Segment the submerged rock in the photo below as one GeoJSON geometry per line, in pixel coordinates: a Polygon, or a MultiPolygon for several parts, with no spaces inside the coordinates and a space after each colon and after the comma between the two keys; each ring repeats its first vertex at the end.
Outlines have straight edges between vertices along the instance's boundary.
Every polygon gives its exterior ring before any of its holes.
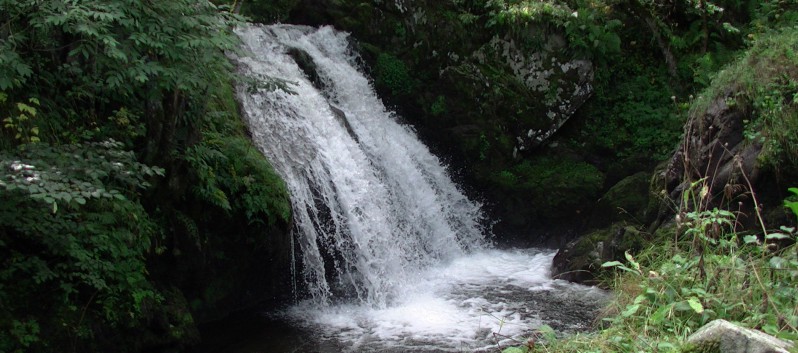
{"type": "Polygon", "coordinates": [[[784,341],[759,331],[741,327],[724,320],[719,319],[709,323],[697,331],[687,339],[688,347],[682,351],[688,353],[696,353],[700,352],[705,353],[713,352],[732,353],[786,353],[793,347],[793,343],[784,341]]]}

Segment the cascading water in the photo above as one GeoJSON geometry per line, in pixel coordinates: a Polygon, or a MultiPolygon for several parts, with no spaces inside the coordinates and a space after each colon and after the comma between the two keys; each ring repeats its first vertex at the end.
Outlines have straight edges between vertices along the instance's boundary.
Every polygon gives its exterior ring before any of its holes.
{"type": "Polygon", "coordinates": [[[252,81],[239,87],[239,96],[255,142],[286,181],[292,200],[299,265],[296,276],[301,279],[306,300],[284,313],[301,325],[311,327],[339,345],[353,351],[420,350],[456,350],[467,346],[473,349],[492,345],[495,332],[511,338],[544,321],[540,312],[527,308],[534,293],[546,293],[556,287],[580,289],[559,291],[578,303],[598,296],[594,290],[555,282],[547,276],[552,253],[539,251],[500,251],[491,249],[479,204],[467,199],[448,176],[443,165],[380,101],[367,78],[359,71],[346,34],[327,28],[276,25],[239,28],[247,55],[238,58],[240,71],[252,81]],[[302,52],[315,64],[316,87],[288,52],[302,52]]]}

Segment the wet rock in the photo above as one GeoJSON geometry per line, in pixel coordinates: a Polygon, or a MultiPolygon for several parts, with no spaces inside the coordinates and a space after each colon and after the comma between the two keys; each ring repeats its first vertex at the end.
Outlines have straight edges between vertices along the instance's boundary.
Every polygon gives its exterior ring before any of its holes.
{"type": "Polygon", "coordinates": [[[702,327],[687,339],[688,349],[683,349],[684,353],[691,352],[754,353],[787,353],[789,349],[793,347],[793,343],[781,340],[762,332],[741,327],[724,320],[715,320],[702,327]]]}
{"type": "Polygon", "coordinates": [[[305,75],[318,90],[325,91],[326,84],[318,73],[316,64],[308,53],[303,50],[296,48],[292,48],[288,50],[287,54],[291,56],[305,75]]]}

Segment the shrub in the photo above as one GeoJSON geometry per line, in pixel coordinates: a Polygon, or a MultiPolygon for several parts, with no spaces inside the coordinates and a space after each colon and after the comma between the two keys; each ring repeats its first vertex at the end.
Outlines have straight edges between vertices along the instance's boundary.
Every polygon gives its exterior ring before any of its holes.
{"type": "Polygon", "coordinates": [[[408,67],[398,57],[385,53],[381,53],[377,58],[375,70],[376,78],[376,84],[388,88],[394,96],[408,95],[412,93],[415,89],[416,84],[409,71],[408,67]]]}
{"type": "Polygon", "coordinates": [[[147,180],[163,171],[137,163],[130,152],[121,151],[119,142],[108,141],[101,143],[53,147],[42,145],[24,145],[14,152],[0,152],[0,163],[3,173],[0,179],[0,192],[4,201],[0,204],[0,259],[0,350],[7,352],[38,351],[51,351],[68,342],[71,350],[89,349],[84,344],[103,342],[102,330],[106,328],[126,328],[134,326],[149,316],[148,307],[160,300],[160,296],[148,281],[145,268],[145,256],[158,229],[137,201],[137,193],[148,186],[147,180]]]}

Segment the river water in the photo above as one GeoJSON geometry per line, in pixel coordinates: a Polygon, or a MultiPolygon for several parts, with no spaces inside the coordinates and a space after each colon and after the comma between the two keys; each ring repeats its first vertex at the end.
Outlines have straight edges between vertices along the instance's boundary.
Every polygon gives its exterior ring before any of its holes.
{"type": "MultiPolygon", "coordinates": [[[[538,249],[496,249],[480,204],[467,198],[450,178],[444,164],[419,140],[413,130],[383,105],[360,68],[357,53],[353,51],[347,34],[332,29],[285,25],[243,27],[237,31],[244,44],[244,53],[237,58],[240,73],[249,78],[239,85],[238,95],[255,144],[269,159],[286,182],[291,195],[294,218],[294,276],[296,304],[281,310],[258,314],[245,319],[247,336],[230,333],[230,339],[206,343],[207,352],[433,352],[488,351],[524,341],[544,324],[560,332],[586,330],[607,295],[600,290],[550,279],[549,270],[554,252],[538,249]],[[295,60],[298,52],[312,61],[312,81],[295,60]]],[[[222,331],[238,325],[229,323],[215,329],[222,331]]]]}

